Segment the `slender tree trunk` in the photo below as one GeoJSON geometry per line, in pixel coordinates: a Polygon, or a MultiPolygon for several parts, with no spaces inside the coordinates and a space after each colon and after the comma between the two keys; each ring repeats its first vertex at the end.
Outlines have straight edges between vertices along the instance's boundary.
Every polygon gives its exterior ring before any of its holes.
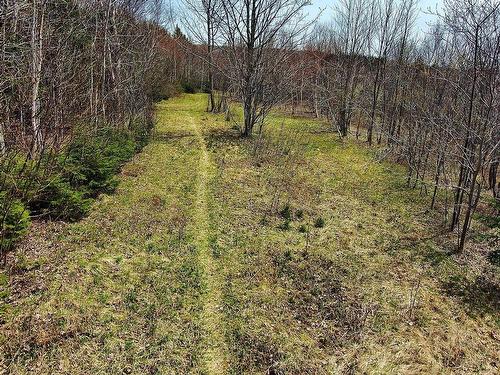
{"type": "Polygon", "coordinates": [[[244,125],[243,134],[242,132],[243,137],[249,137],[252,135],[254,122],[253,98],[250,95],[245,98],[244,105],[244,125]]]}
{"type": "Polygon", "coordinates": [[[213,43],[214,45],[213,36],[213,31],[212,18],[213,16],[210,11],[211,7],[210,3],[208,3],[206,18],[207,22],[207,38],[208,68],[209,101],[209,105],[208,112],[217,112],[216,104],[215,103],[214,90],[213,67],[213,43]]]}
{"type": "Polygon", "coordinates": [[[467,206],[460,236],[458,247],[458,251],[462,252],[464,248],[467,233],[469,229],[471,220],[479,199],[480,195],[481,188],[481,184],[477,182],[477,178],[481,169],[482,163],[482,152],[483,142],[482,140],[479,146],[478,157],[476,165],[473,172],[472,179],[470,183],[470,189],[469,187],[467,206]],[[476,191],[476,185],[477,187],[477,194],[476,191]]]}
{"type": "Polygon", "coordinates": [[[41,80],[41,74],[43,54],[43,38],[44,16],[44,4],[38,0],[34,0],[33,5],[32,30],[31,40],[32,56],[32,89],[31,112],[31,121],[34,139],[33,146],[34,154],[42,151],[42,136],[40,120],[41,114],[39,91],[41,80]]]}
{"type": "Polygon", "coordinates": [[[489,188],[491,189],[493,197],[497,199],[500,199],[500,186],[497,185],[497,173],[500,162],[499,160],[495,161],[490,164],[488,182],[489,180],[489,188]]]}
{"type": "MultiPolygon", "coordinates": [[[[0,115],[2,119],[0,122],[0,157],[3,156],[6,152],[5,134],[4,129],[4,124],[3,120],[8,117],[9,109],[5,107],[7,107],[7,99],[5,102],[0,104],[5,112],[2,113],[2,110],[0,110],[0,115]]],[[[2,29],[2,57],[1,76],[4,77],[6,76],[5,72],[6,56],[6,47],[7,43],[6,38],[7,33],[6,32],[6,22],[3,22],[2,29]]],[[[3,3],[3,14],[6,14],[7,6],[8,6],[6,0],[3,3]]]]}
{"type": "Polygon", "coordinates": [[[370,146],[372,145],[373,130],[375,121],[376,112],[376,108],[379,92],[379,81],[380,69],[379,62],[377,62],[377,68],[375,77],[373,90],[372,97],[372,103],[370,117],[370,122],[367,131],[367,141],[370,146]]]}
{"type": "Polygon", "coordinates": [[[435,205],[437,194],[439,183],[441,172],[444,166],[444,157],[445,156],[440,153],[438,156],[437,164],[436,168],[434,184],[434,188],[432,198],[431,204],[430,208],[432,209],[436,206],[435,205]]]}
{"type": "Polygon", "coordinates": [[[464,190],[467,183],[469,173],[467,164],[471,155],[470,149],[471,145],[471,136],[472,118],[474,107],[477,77],[478,74],[477,69],[477,64],[479,41],[479,25],[477,25],[475,29],[474,60],[473,58],[473,78],[471,86],[469,105],[466,126],[466,134],[461,165],[459,174],[459,178],[456,190],[455,197],[454,211],[453,212],[450,230],[454,230],[456,226],[459,222],[464,190]]]}

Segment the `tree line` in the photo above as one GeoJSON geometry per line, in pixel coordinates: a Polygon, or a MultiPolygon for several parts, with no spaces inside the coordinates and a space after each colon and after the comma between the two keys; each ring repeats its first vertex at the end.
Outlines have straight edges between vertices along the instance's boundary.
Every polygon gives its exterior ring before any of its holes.
{"type": "Polygon", "coordinates": [[[314,63],[307,76],[309,93],[305,98],[314,98],[306,103],[318,115],[327,117],[343,137],[353,134],[357,138],[361,137],[361,128],[366,130],[364,136],[367,143],[385,146],[382,150],[407,166],[407,185],[430,195],[430,207],[435,209],[438,199],[443,200],[443,215],[450,231],[456,231],[458,235],[457,250],[463,250],[473,215],[480,202],[481,194],[489,190],[498,211],[499,191],[498,173],[500,137],[499,102],[500,5],[497,1],[459,0],[446,0],[441,14],[437,14],[438,21],[424,37],[416,35],[413,29],[417,6],[416,0],[379,0],[372,2],[361,0],[341,0],[335,13],[336,26],[317,29],[307,49],[314,63]]]}

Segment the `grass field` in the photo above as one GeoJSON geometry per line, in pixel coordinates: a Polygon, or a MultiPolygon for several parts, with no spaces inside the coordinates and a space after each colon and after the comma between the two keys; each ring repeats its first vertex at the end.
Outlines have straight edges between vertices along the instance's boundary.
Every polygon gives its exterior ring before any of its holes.
{"type": "Polygon", "coordinates": [[[264,136],[243,140],[230,122],[205,112],[205,95],[186,95],[157,105],[157,125],[151,143],[123,168],[117,193],[100,197],[87,218],[75,224],[38,223],[16,253],[10,276],[0,275],[0,373],[19,374],[362,374],[497,374],[500,366],[499,295],[483,284],[480,272],[464,266],[436,239],[440,229],[437,219],[427,208],[429,199],[405,187],[402,167],[377,160],[375,153],[352,141],[342,142],[324,123],[308,118],[292,117],[276,112],[271,117],[264,136]]]}

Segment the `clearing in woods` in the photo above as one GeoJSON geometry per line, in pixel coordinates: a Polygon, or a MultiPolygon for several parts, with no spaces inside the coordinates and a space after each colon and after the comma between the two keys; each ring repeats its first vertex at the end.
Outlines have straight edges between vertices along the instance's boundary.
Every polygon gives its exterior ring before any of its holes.
{"type": "Polygon", "coordinates": [[[396,374],[497,373],[499,364],[499,298],[481,283],[481,274],[460,265],[434,239],[438,222],[425,210],[429,200],[406,188],[401,167],[376,160],[375,153],[352,141],[343,142],[321,121],[273,113],[263,138],[243,139],[224,117],[205,113],[206,95],[185,95],[157,105],[157,124],[152,142],[123,168],[116,194],[101,196],[86,219],[74,224],[38,223],[18,250],[10,281],[0,273],[0,373],[21,374],[219,374],[266,373],[270,374],[365,373],[396,374]]]}

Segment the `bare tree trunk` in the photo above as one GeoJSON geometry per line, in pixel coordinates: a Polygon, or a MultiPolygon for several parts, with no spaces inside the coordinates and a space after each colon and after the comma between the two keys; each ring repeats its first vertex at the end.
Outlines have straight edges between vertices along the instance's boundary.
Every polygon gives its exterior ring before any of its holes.
{"type": "Polygon", "coordinates": [[[434,186],[431,204],[430,207],[432,210],[435,206],[435,205],[439,183],[441,172],[444,167],[444,155],[441,153],[439,153],[438,158],[436,165],[435,177],[434,182],[434,186]]]}
{"type": "Polygon", "coordinates": [[[42,136],[40,120],[41,114],[39,91],[40,87],[43,52],[43,38],[44,16],[44,9],[45,5],[42,0],[33,0],[33,6],[32,29],[31,41],[32,55],[32,89],[31,112],[31,121],[34,139],[33,144],[33,152],[36,153],[41,152],[42,148],[42,136]]]}
{"type": "Polygon", "coordinates": [[[489,188],[491,189],[493,197],[496,199],[500,199],[500,185],[497,181],[497,177],[498,169],[500,162],[500,161],[496,160],[497,161],[494,161],[490,164],[488,180],[489,182],[489,188]]]}
{"type": "Polygon", "coordinates": [[[209,97],[210,103],[208,111],[211,112],[217,112],[216,107],[214,95],[214,90],[213,67],[213,54],[214,44],[213,37],[214,39],[213,30],[213,15],[211,14],[212,8],[209,1],[206,11],[207,34],[208,72],[209,97]]]}
{"type": "MultiPolygon", "coordinates": [[[[5,111],[5,114],[0,110],[0,155],[1,158],[6,152],[5,136],[4,127],[4,116],[8,115],[7,103],[0,103],[5,111]]],[[[2,57],[1,74],[2,78],[6,76],[5,72],[6,68],[5,69],[6,61],[6,47],[7,43],[6,38],[7,35],[6,30],[6,24],[5,19],[2,26],[2,57]]],[[[2,11],[4,16],[6,17],[7,6],[8,6],[6,1],[3,2],[3,7],[2,11]]],[[[0,97],[3,98],[3,96],[0,97]]]]}
{"type": "Polygon", "coordinates": [[[370,120],[369,125],[367,131],[367,141],[370,146],[372,145],[372,139],[376,113],[376,109],[379,93],[379,85],[380,67],[380,63],[378,60],[377,64],[377,68],[373,86],[372,101],[370,116],[370,120]]]}
{"type": "Polygon", "coordinates": [[[468,179],[467,162],[468,164],[470,156],[472,119],[474,108],[474,103],[475,99],[477,78],[478,78],[477,65],[479,42],[479,33],[480,27],[478,23],[475,28],[474,41],[473,75],[470,92],[469,101],[469,105],[466,126],[466,137],[464,145],[461,167],[460,168],[459,180],[457,186],[455,196],[455,203],[451,225],[451,230],[453,230],[459,221],[464,189],[468,179]]]}
{"type": "Polygon", "coordinates": [[[481,189],[481,184],[477,182],[477,178],[481,169],[483,156],[482,154],[483,142],[481,139],[479,148],[476,166],[475,166],[470,184],[468,195],[467,209],[466,210],[461,232],[458,247],[459,252],[463,251],[465,243],[467,233],[469,229],[472,215],[476,207],[479,200],[481,189]],[[477,186],[477,194],[476,191],[476,184],[477,186]],[[476,197],[474,196],[476,193],[476,197]]]}

